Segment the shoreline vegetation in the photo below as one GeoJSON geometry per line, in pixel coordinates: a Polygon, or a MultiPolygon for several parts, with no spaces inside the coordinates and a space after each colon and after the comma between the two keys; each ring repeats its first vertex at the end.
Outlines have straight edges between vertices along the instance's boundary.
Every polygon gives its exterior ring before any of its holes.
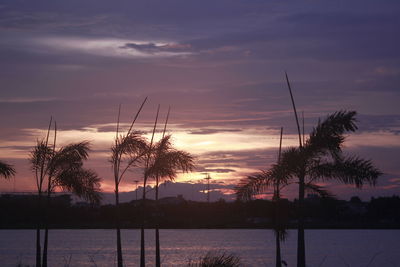
{"type": "MultiPolygon", "coordinates": [[[[160,199],[159,214],[160,218],[155,218],[157,208],[154,200],[147,200],[147,219],[146,229],[155,229],[159,219],[159,229],[272,229],[275,203],[268,200],[254,200],[246,202],[237,201],[233,202],[219,201],[209,203],[186,200],[180,197],[160,199]],[[165,203],[168,199],[169,203],[165,203]]],[[[400,196],[372,198],[369,202],[361,201],[358,197],[354,197],[349,201],[334,199],[325,199],[309,194],[305,207],[306,229],[400,229],[400,196]]],[[[49,220],[49,229],[115,229],[114,219],[115,205],[94,205],[80,202],[73,204],[71,195],[52,196],[52,203],[49,220]]],[[[36,229],[36,195],[15,195],[9,194],[0,196],[0,207],[3,219],[0,223],[0,229],[36,229]]],[[[140,229],[142,224],[138,215],[141,208],[141,200],[120,204],[121,229],[140,229]]],[[[297,225],[296,214],[297,201],[291,201],[283,199],[280,204],[281,212],[287,220],[287,229],[296,229],[297,225]]]]}

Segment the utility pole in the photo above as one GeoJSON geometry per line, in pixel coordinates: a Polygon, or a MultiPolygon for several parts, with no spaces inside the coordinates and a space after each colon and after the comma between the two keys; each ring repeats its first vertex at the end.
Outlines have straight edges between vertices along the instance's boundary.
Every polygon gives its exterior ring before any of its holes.
{"type": "Polygon", "coordinates": [[[136,185],[136,191],[135,189],[136,195],[136,202],[138,199],[138,185],[139,181],[138,180],[134,180],[134,182],[136,185]]]}
{"type": "Polygon", "coordinates": [[[207,177],[203,179],[206,179],[207,181],[207,202],[210,203],[210,180],[211,178],[209,174],[207,172],[207,177]]]}

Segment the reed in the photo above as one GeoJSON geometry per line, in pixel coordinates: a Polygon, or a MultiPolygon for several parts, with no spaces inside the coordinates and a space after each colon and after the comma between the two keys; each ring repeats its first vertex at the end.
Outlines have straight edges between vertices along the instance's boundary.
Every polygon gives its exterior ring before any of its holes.
{"type": "Polygon", "coordinates": [[[198,261],[194,262],[193,263],[190,259],[187,266],[190,267],[238,267],[243,266],[239,257],[233,254],[230,254],[226,252],[213,252],[209,251],[206,255],[202,256],[198,261]]]}

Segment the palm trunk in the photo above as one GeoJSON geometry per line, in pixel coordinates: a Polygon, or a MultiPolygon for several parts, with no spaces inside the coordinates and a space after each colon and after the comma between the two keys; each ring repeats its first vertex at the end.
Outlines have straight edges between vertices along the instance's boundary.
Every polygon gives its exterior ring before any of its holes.
{"type": "Polygon", "coordinates": [[[48,241],[49,229],[46,225],[46,227],[44,231],[44,237],[43,252],[43,256],[42,267],[47,267],[47,247],[48,241]]]}
{"type": "Polygon", "coordinates": [[[282,265],[281,255],[280,240],[280,234],[278,229],[276,232],[276,267],[281,267],[282,265]]]}
{"type": "Polygon", "coordinates": [[[40,227],[39,224],[36,230],[36,267],[40,267],[41,265],[41,253],[40,236],[40,227]]]}
{"type": "Polygon", "coordinates": [[[279,183],[277,186],[277,196],[275,204],[275,226],[276,246],[276,267],[280,267],[282,266],[281,264],[282,260],[281,257],[280,238],[281,233],[280,232],[283,228],[281,224],[279,210],[279,183]]]}
{"type": "Polygon", "coordinates": [[[49,229],[48,231],[49,217],[49,211],[51,199],[51,177],[48,177],[48,184],[46,200],[45,213],[45,217],[44,215],[45,221],[44,225],[45,229],[44,243],[43,250],[42,267],[47,267],[47,263],[48,239],[48,235],[49,229]]]}
{"type": "Polygon", "coordinates": [[[145,267],[145,231],[144,233],[145,225],[145,214],[146,208],[145,210],[146,194],[146,184],[144,183],[143,193],[142,198],[142,215],[141,234],[141,240],[140,267],[145,267]]]}
{"type": "Polygon", "coordinates": [[[156,203],[156,223],[155,230],[156,248],[156,267],[160,267],[160,248],[159,229],[159,212],[158,193],[158,188],[159,190],[158,182],[158,178],[157,176],[156,185],[155,197],[156,203]]]}
{"type": "Polygon", "coordinates": [[[38,198],[38,202],[37,209],[38,207],[37,216],[38,214],[36,233],[36,267],[41,267],[41,246],[40,237],[41,219],[41,194],[39,191],[38,198]]]}
{"type": "Polygon", "coordinates": [[[160,259],[160,246],[159,231],[158,224],[156,227],[156,234],[155,232],[156,236],[156,267],[160,267],[161,264],[160,259]]]}
{"type": "Polygon", "coordinates": [[[48,228],[46,225],[45,230],[44,244],[43,251],[43,257],[42,261],[43,259],[42,267],[47,267],[47,255],[48,239],[48,228]]]}
{"type": "Polygon", "coordinates": [[[42,267],[47,267],[47,260],[48,242],[48,221],[50,201],[50,192],[49,190],[46,198],[45,217],[45,221],[44,225],[45,229],[44,241],[43,252],[42,263],[42,267]]]}
{"type": "Polygon", "coordinates": [[[305,267],[306,260],[305,249],[305,245],[304,224],[304,194],[305,196],[304,187],[304,181],[305,175],[303,173],[299,178],[299,190],[298,211],[298,238],[297,259],[297,267],[305,267]]]}
{"type": "Polygon", "coordinates": [[[120,221],[119,215],[120,211],[119,210],[119,193],[118,188],[116,188],[115,193],[116,208],[115,211],[115,218],[117,237],[117,263],[118,267],[122,267],[123,265],[122,249],[121,240],[120,221]]]}

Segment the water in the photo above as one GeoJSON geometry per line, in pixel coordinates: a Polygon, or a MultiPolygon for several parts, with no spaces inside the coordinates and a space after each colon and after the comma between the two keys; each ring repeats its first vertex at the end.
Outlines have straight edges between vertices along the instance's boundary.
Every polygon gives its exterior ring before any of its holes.
{"type": "MultiPolygon", "coordinates": [[[[245,266],[274,266],[275,253],[274,236],[272,230],[250,230],[238,229],[216,230],[197,230],[160,230],[162,259],[163,266],[185,266],[189,259],[195,260],[208,251],[226,251],[240,256],[245,266]]],[[[341,266],[364,267],[400,266],[400,230],[306,230],[307,262],[308,266],[335,267],[341,266]]],[[[112,266],[116,266],[116,239],[115,230],[51,230],[49,237],[49,266],[112,266]]],[[[0,230],[0,266],[17,266],[20,262],[24,265],[33,265],[35,261],[35,230],[0,230]]],[[[122,230],[124,266],[138,266],[139,260],[139,247],[140,235],[139,230],[122,230]]],[[[295,266],[296,258],[296,231],[289,231],[289,238],[282,246],[283,259],[287,261],[289,266],[295,266]]],[[[154,266],[154,230],[146,230],[147,247],[146,252],[148,266],[154,266]]]]}

